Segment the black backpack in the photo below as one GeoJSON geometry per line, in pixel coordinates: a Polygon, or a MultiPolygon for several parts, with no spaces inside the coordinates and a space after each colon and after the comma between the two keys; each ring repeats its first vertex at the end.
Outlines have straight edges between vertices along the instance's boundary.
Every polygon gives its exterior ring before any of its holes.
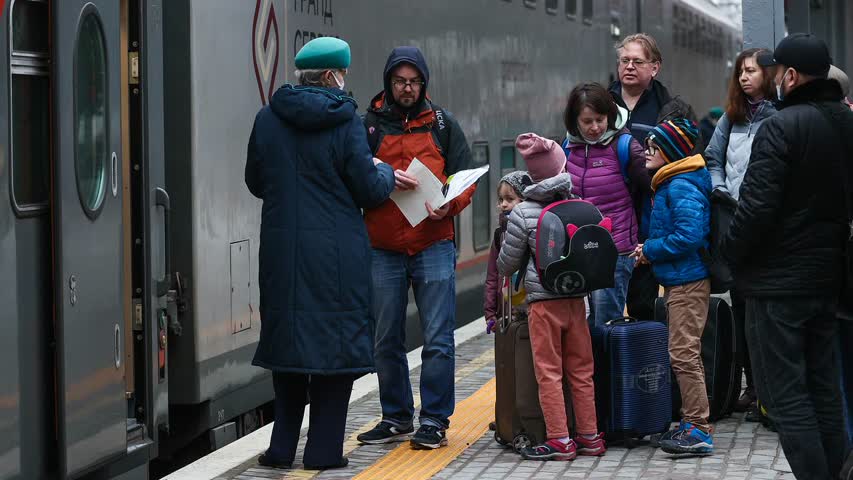
{"type": "Polygon", "coordinates": [[[618,253],[611,235],[612,221],[603,215],[592,203],[578,199],[569,199],[555,202],[544,207],[537,221],[534,260],[541,284],[547,290],[554,293],[573,296],[583,296],[594,290],[614,287],[614,275],[618,253]]]}

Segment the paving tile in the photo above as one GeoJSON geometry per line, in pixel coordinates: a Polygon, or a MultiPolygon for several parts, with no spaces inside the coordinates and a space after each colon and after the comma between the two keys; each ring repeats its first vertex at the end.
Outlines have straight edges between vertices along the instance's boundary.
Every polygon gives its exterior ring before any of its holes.
{"type": "MultiPolygon", "coordinates": [[[[433,478],[460,480],[472,479],[497,480],[608,478],[624,479],[689,480],[748,480],[793,479],[789,465],[780,447],[777,435],[756,424],[743,422],[743,414],[738,413],[717,423],[714,431],[715,455],[704,457],[676,458],[650,446],[642,444],[632,449],[619,445],[613,445],[603,457],[579,457],[573,462],[544,462],[526,461],[509,449],[497,445],[493,439],[493,432],[487,432],[433,478]]],[[[215,480],[262,480],[298,478],[334,479],[351,478],[367,468],[399,445],[360,446],[353,439],[349,453],[350,467],[344,470],[322,472],[313,477],[298,472],[291,476],[285,471],[264,470],[252,462],[221,476],[215,480]]],[[[461,401],[494,377],[494,364],[490,362],[465,369],[469,364],[493,347],[493,336],[480,335],[456,349],[457,371],[467,372],[456,380],[456,400],[461,401]]],[[[373,392],[350,406],[347,433],[348,438],[365,425],[377,422],[381,411],[377,392],[373,392]]],[[[301,462],[306,432],[303,430],[297,455],[297,465],[301,462]]],[[[415,369],[411,377],[416,396],[420,369],[415,369]]]]}

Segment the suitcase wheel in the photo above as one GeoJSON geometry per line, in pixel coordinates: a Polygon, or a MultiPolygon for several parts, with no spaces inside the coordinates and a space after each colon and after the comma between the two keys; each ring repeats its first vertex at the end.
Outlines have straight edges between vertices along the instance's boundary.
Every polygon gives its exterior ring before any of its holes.
{"type": "Polygon", "coordinates": [[[509,445],[509,442],[501,438],[497,432],[495,432],[494,435],[494,440],[499,444],[503,446],[505,446],[509,445]]]}
{"type": "Polygon", "coordinates": [[[512,447],[516,453],[520,453],[522,449],[533,446],[534,442],[533,438],[528,435],[523,433],[517,435],[513,438],[512,447]]]}

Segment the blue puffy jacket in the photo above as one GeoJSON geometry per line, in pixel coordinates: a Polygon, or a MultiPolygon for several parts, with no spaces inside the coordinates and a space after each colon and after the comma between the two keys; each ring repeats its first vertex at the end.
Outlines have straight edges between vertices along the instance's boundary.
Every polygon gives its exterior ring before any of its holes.
{"type": "Polygon", "coordinates": [[[654,201],[651,216],[649,237],[644,244],[643,253],[651,263],[655,276],[663,286],[678,286],[708,278],[709,274],[700,254],[700,249],[708,247],[708,239],[710,231],[710,207],[709,196],[712,189],[711,179],[701,155],[695,155],[665,166],[659,170],[652,180],[652,186],[655,191],[654,201]]]}
{"type": "Polygon", "coordinates": [[[285,85],[274,94],[270,104],[257,114],[248,147],[245,180],[250,192],[263,200],[259,263],[261,334],[253,364],[273,371],[309,374],[361,374],[373,371],[374,323],[370,313],[371,251],[361,209],[375,207],[387,199],[394,187],[393,170],[386,164],[374,165],[364,126],[356,111],[356,102],[341,90],[285,85]]]}

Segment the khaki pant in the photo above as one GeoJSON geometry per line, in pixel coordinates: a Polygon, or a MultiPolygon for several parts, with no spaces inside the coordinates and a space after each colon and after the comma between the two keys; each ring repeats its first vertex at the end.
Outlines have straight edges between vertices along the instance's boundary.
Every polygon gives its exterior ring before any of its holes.
{"type": "Polygon", "coordinates": [[[534,362],[534,369],[539,391],[539,398],[545,422],[548,439],[569,436],[566,407],[563,389],[563,378],[568,377],[578,434],[597,434],[597,422],[595,406],[595,391],[593,379],[594,368],[593,355],[589,330],[584,312],[584,301],[578,297],[535,302],[530,305],[528,323],[534,362]]]}
{"type": "Polygon", "coordinates": [[[682,403],[682,417],[684,421],[689,422],[706,431],[710,431],[709,408],[703,363],[701,357],[701,339],[706,323],[710,297],[710,281],[707,279],[679,286],[665,287],[665,297],[668,310],[669,334],[669,351],[672,368],[675,373],[681,391],[682,403]]]}

